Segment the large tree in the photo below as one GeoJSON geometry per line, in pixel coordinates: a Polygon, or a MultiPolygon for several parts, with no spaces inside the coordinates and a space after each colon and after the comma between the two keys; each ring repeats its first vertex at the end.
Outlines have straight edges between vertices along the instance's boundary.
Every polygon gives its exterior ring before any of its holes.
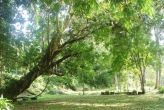
{"type": "Polygon", "coordinates": [[[160,86],[161,82],[161,76],[162,68],[162,64],[163,48],[162,47],[163,43],[162,45],[163,39],[163,30],[164,24],[163,20],[162,20],[164,16],[163,11],[163,6],[164,2],[162,1],[156,1],[155,6],[156,6],[155,9],[155,13],[156,19],[154,19],[152,20],[153,30],[152,28],[153,32],[153,37],[155,37],[154,40],[155,38],[155,43],[154,54],[155,52],[154,59],[155,59],[154,63],[153,67],[154,66],[156,73],[156,78],[155,89],[159,88],[157,87],[160,86]]]}
{"type": "MultiPolygon", "coordinates": [[[[118,42],[125,41],[124,38],[130,37],[131,30],[136,22],[141,25],[145,25],[143,18],[151,14],[151,12],[149,9],[152,5],[151,0],[144,1],[130,0],[80,0],[82,1],[74,0],[63,0],[59,1],[49,0],[43,0],[39,1],[27,0],[25,2],[21,0],[10,1],[10,8],[14,5],[16,9],[21,10],[21,8],[28,11],[29,18],[32,25],[26,28],[30,28],[25,36],[27,39],[31,38],[30,43],[35,44],[34,48],[38,47],[38,49],[33,49],[40,55],[27,63],[36,62],[30,66],[30,70],[22,77],[18,80],[15,80],[6,85],[5,88],[1,88],[0,91],[1,95],[3,93],[5,97],[12,99],[22,92],[27,89],[36,78],[46,73],[51,69],[55,70],[59,66],[61,62],[70,58],[71,57],[75,57],[79,55],[84,52],[83,48],[75,48],[82,44],[87,40],[91,40],[93,37],[96,43],[102,42],[106,45],[108,45],[110,37],[115,37],[119,38],[118,42]]],[[[63,74],[54,71],[54,74],[61,76],[63,74]]],[[[116,50],[119,45],[112,44],[116,50]]],[[[1,4],[5,4],[5,0],[2,0],[1,4]]],[[[14,35],[17,35],[20,37],[20,33],[14,35]]],[[[31,55],[36,55],[35,53],[31,55]]]]}
{"type": "MultiPolygon", "coordinates": [[[[112,58],[112,69],[117,73],[118,73],[123,70],[125,70],[130,67],[131,68],[137,68],[139,71],[140,72],[138,76],[139,76],[141,88],[142,92],[145,93],[144,84],[145,86],[145,70],[148,65],[150,65],[151,61],[150,61],[152,53],[151,52],[151,51],[154,47],[154,45],[152,45],[151,33],[151,27],[152,27],[151,23],[153,16],[150,16],[144,13],[138,13],[137,15],[139,19],[134,18],[131,23],[126,23],[126,27],[131,30],[130,31],[126,33],[122,31],[119,30],[120,33],[115,34],[114,37],[111,38],[111,44],[114,44],[111,46],[112,58]],[[150,47],[153,46],[152,48],[150,47]]],[[[128,13],[132,13],[134,10],[131,9],[131,12],[128,13]]],[[[130,15],[128,17],[130,20],[130,15]]],[[[146,2],[151,2],[149,1],[148,1],[146,2]]],[[[133,13],[132,16],[134,16],[133,13]]]]}
{"type": "Polygon", "coordinates": [[[145,82],[146,84],[145,77],[146,67],[152,63],[151,60],[152,62],[152,53],[150,52],[151,48],[153,48],[151,44],[153,43],[151,38],[150,29],[146,30],[144,30],[145,33],[146,31],[146,34],[140,31],[144,31],[143,30],[143,28],[139,28],[142,30],[140,30],[135,29],[136,32],[134,32],[134,36],[132,40],[130,55],[130,59],[133,66],[134,63],[135,67],[133,67],[138,69],[140,73],[138,74],[139,76],[141,88],[142,92],[145,93],[145,82]],[[144,34],[141,34],[142,33],[144,34]]]}

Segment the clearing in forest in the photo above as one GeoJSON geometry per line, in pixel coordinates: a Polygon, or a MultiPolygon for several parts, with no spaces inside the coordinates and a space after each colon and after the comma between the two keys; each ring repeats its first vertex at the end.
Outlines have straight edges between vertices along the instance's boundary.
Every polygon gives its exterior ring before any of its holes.
{"type": "Polygon", "coordinates": [[[14,110],[163,110],[164,108],[164,94],[148,94],[144,95],[42,95],[44,96],[37,98],[39,99],[35,101],[31,100],[18,103],[15,103],[15,107],[14,110]]]}

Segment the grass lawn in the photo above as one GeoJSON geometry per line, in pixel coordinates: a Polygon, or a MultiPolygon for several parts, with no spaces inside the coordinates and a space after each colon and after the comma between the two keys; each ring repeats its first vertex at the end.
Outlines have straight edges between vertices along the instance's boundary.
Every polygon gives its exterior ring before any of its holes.
{"type": "Polygon", "coordinates": [[[21,104],[14,104],[15,107],[14,110],[164,110],[164,94],[154,94],[150,95],[151,94],[147,95],[83,95],[42,95],[44,96],[37,98],[39,99],[35,101],[29,100],[30,101],[25,101],[21,104]]]}

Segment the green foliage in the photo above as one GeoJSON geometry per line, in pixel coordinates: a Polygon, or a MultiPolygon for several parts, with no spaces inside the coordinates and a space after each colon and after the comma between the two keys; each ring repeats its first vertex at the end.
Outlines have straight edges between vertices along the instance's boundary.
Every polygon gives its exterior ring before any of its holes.
{"type": "Polygon", "coordinates": [[[74,91],[78,90],[77,89],[77,87],[76,86],[71,84],[72,85],[67,85],[67,88],[69,88],[74,91]]]}
{"type": "Polygon", "coordinates": [[[158,91],[159,89],[160,93],[164,93],[164,87],[162,86],[158,86],[158,91]]]}
{"type": "Polygon", "coordinates": [[[51,81],[49,85],[48,84],[48,89],[50,89],[46,91],[50,91],[49,90],[61,89],[66,88],[67,89],[71,89],[75,91],[77,90],[79,82],[78,84],[78,80],[77,82],[76,77],[72,76],[70,76],[69,74],[62,77],[58,76],[52,76],[51,80],[50,78],[51,81]]]}
{"type": "MultiPolygon", "coordinates": [[[[2,0],[0,4],[0,20],[3,22],[0,22],[0,43],[0,54],[1,72],[8,72],[14,74],[28,75],[29,70],[32,74],[31,75],[39,76],[50,68],[51,64],[63,58],[69,56],[60,63],[58,67],[66,77],[54,77],[53,83],[57,83],[62,85],[67,84],[68,87],[76,90],[77,83],[72,80],[76,78],[77,82],[100,86],[108,87],[113,85],[114,75],[104,71],[111,69],[114,72],[120,72],[128,67],[132,68],[136,66],[138,67],[144,65],[144,67],[152,63],[152,54],[154,53],[149,50],[157,50],[153,45],[150,35],[151,28],[150,23],[154,8],[152,0],[55,0],[27,0],[23,2],[20,0],[2,0]],[[16,23],[20,24],[21,29],[17,29],[12,25],[16,23]],[[93,69],[96,64],[100,65],[100,69],[94,71],[93,69]],[[27,19],[23,17],[25,11],[27,11],[27,19]],[[29,22],[28,26],[24,26],[24,21],[29,22]],[[3,70],[2,66],[7,67],[7,69],[3,70]],[[23,33],[22,29],[27,31],[23,33]],[[65,24],[69,24],[66,27],[65,24]],[[66,28],[66,30],[62,29],[66,28]]],[[[158,17],[159,19],[152,22],[162,21],[162,18],[158,17]]],[[[31,81],[27,84],[33,83],[31,81]]]]}
{"type": "Polygon", "coordinates": [[[74,1],[74,4],[75,14],[80,15],[86,15],[90,13],[92,12],[90,11],[97,10],[98,9],[98,5],[97,0],[88,1],[84,0],[80,1],[74,1]]]}
{"type": "Polygon", "coordinates": [[[9,109],[14,108],[13,104],[11,104],[11,100],[9,100],[5,98],[3,98],[3,95],[1,95],[0,100],[0,110],[11,110],[9,109]]]}
{"type": "Polygon", "coordinates": [[[2,88],[6,88],[7,87],[11,84],[17,82],[19,79],[20,78],[16,76],[14,77],[13,77],[9,74],[4,74],[0,77],[2,78],[2,83],[1,81],[2,85],[2,88]]]}
{"type": "Polygon", "coordinates": [[[114,85],[114,74],[113,76],[112,72],[103,72],[100,74],[95,76],[95,84],[97,88],[108,87],[106,88],[111,87],[114,85]]]}

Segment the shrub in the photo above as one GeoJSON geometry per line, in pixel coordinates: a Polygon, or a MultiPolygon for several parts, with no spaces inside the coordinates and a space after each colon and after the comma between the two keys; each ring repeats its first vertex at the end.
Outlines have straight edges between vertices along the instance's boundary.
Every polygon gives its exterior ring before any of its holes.
{"type": "Polygon", "coordinates": [[[158,90],[161,92],[159,93],[164,93],[164,87],[160,86],[159,85],[158,90]]]}
{"type": "Polygon", "coordinates": [[[72,84],[71,83],[68,87],[74,91],[78,90],[77,89],[75,85],[72,84]]]}
{"type": "Polygon", "coordinates": [[[5,98],[3,98],[3,95],[1,95],[0,100],[0,110],[9,110],[14,107],[11,103],[11,100],[9,100],[5,98]]]}

